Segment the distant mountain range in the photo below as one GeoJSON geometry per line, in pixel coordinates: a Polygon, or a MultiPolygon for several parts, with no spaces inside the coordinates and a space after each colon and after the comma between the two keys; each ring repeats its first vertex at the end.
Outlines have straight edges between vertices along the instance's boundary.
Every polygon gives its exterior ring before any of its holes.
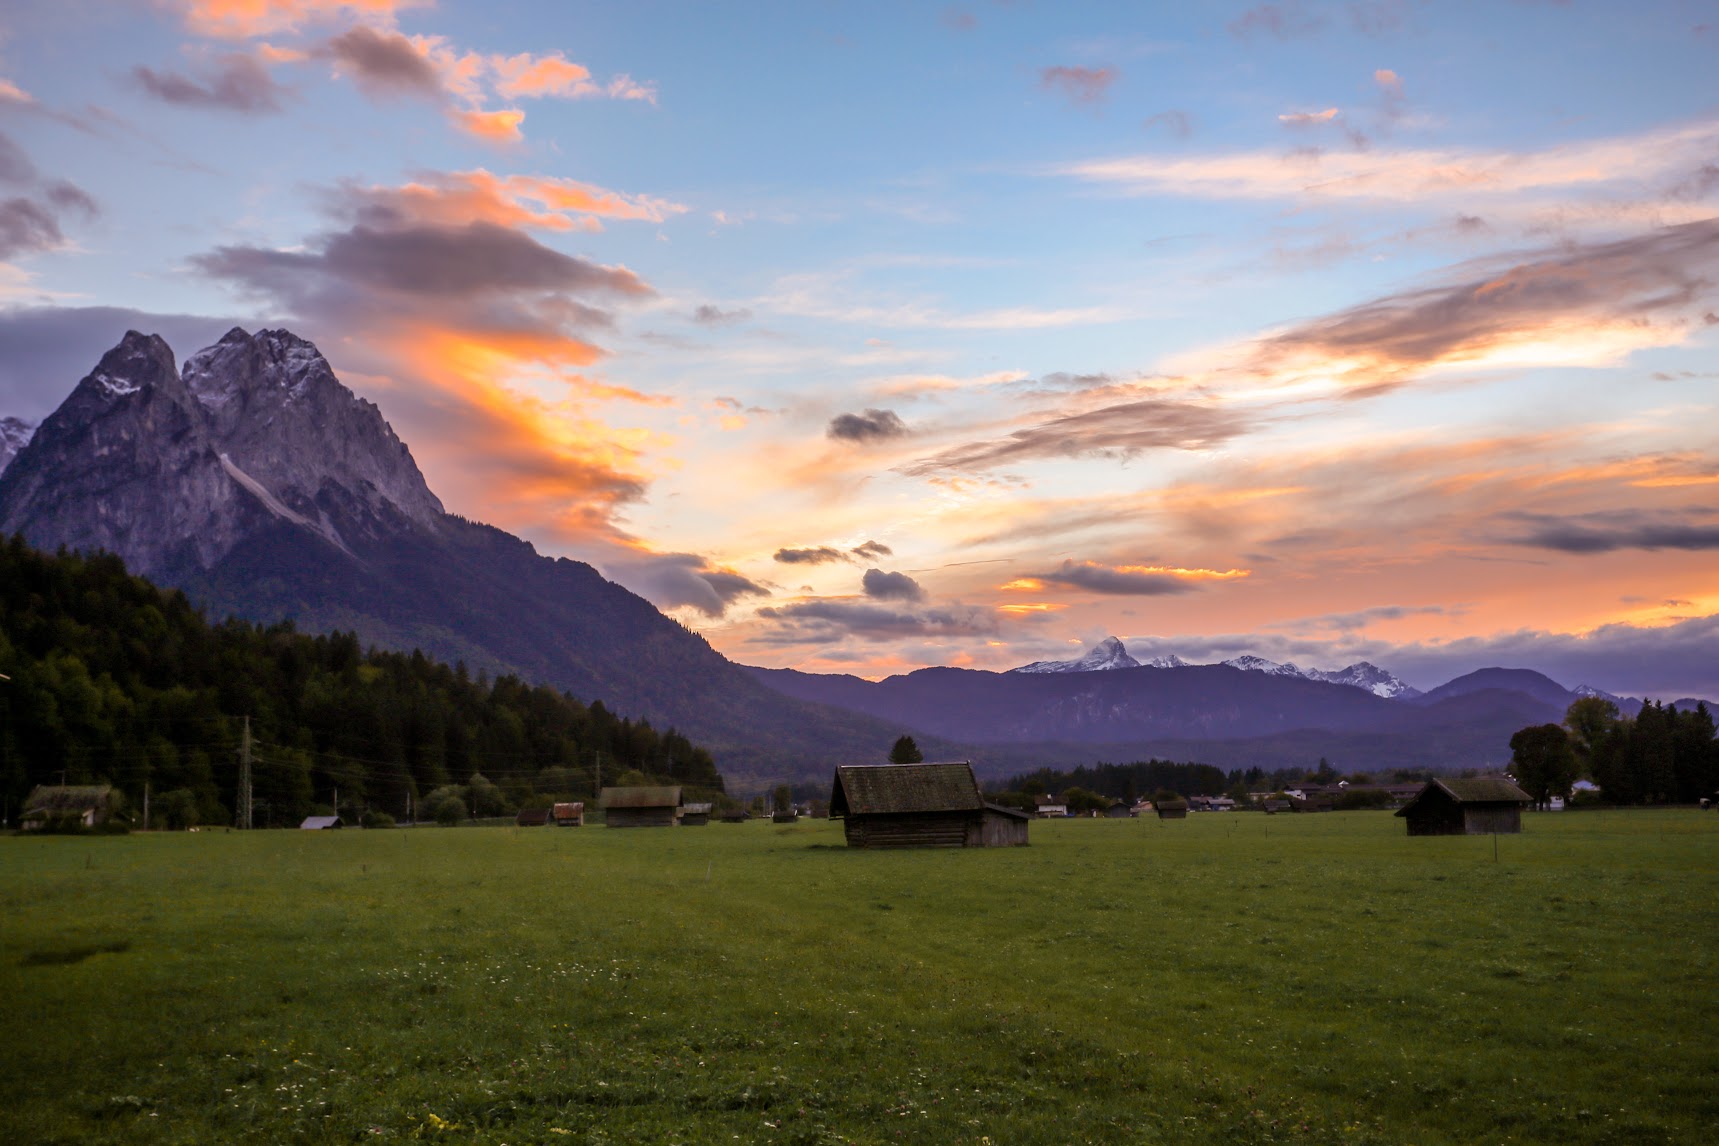
{"type": "MultiPolygon", "coordinates": [[[[1238,669],[1282,676],[1293,676],[1360,688],[1386,698],[1411,698],[1421,695],[1419,691],[1383,669],[1363,661],[1335,671],[1303,669],[1292,663],[1280,663],[1249,655],[1220,662],[1238,669]]],[[[1016,673],[1058,673],[1100,671],[1144,667],[1167,668],[1196,667],[1175,654],[1162,655],[1148,662],[1142,662],[1131,656],[1118,638],[1110,636],[1096,644],[1080,658],[1063,661],[1037,661],[1008,671],[1016,673]]]]}
{"type": "Polygon", "coordinates": [[[379,410],[341,385],[315,346],[285,330],[233,331],[176,368],[172,349],[158,337],[129,332],[39,427],[0,419],[0,534],[19,532],[36,547],[114,551],[135,571],[183,590],[213,613],[267,621],[291,619],[304,631],[353,630],[368,644],[425,653],[490,673],[514,673],[683,733],[712,751],[729,781],[826,780],[834,763],[881,761],[897,735],[911,732],[931,758],[970,758],[988,776],[1041,766],[1164,757],[1232,767],[1310,765],[1324,755],[1340,768],[1465,767],[1502,763],[1511,733],[1527,724],[1554,721],[1581,694],[1527,669],[1484,669],[1420,694],[1392,674],[1365,661],[1329,672],[1245,656],[1220,664],[1193,664],[1169,654],[1142,665],[1112,636],[1073,661],[1041,661],[1004,673],[934,667],[880,681],[741,666],[584,562],[548,558],[499,529],[447,514],[379,410]]]}

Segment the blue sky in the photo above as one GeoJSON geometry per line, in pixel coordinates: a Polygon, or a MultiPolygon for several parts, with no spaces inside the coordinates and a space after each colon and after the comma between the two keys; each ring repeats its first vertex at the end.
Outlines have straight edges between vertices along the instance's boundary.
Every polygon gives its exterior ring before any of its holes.
{"type": "Polygon", "coordinates": [[[1719,452],[1714,425],[1719,327],[1719,4],[1397,2],[1138,4],[417,4],[388,0],[20,0],[0,20],[0,412],[39,420],[129,325],[164,332],[182,357],[233,323],[288,326],[318,342],[346,383],[381,405],[449,507],[588,561],[685,619],[736,660],[874,675],[936,663],[1005,668],[1117,634],[1134,650],[1209,659],[1249,652],[1331,668],[1365,656],[1426,684],[1483,664],[1514,663],[1633,695],[1719,694],[1719,452]]]}

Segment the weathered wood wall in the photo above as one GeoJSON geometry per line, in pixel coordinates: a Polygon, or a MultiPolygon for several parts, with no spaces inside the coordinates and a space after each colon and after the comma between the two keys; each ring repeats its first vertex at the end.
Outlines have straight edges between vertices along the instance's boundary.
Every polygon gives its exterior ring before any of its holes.
{"type": "Polygon", "coordinates": [[[1483,805],[1463,808],[1466,834],[1512,834],[1521,832],[1521,817],[1520,808],[1514,805],[1483,805]]]}
{"type": "Polygon", "coordinates": [[[672,827],[675,823],[675,810],[672,806],[658,808],[612,808],[606,812],[606,822],[609,827],[672,827]]]}
{"type": "Polygon", "coordinates": [[[977,822],[970,822],[967,846],[999,847],[1028,846],[1028,821],[986,810],[977,822]]]}
{"type": "Polygon", "coordinates": [[[967,822],[975,813],[963,812],[848,815],[843,821],[848,846],[877,848],[898,847],[962,847],[967,845],[967,822]]]}

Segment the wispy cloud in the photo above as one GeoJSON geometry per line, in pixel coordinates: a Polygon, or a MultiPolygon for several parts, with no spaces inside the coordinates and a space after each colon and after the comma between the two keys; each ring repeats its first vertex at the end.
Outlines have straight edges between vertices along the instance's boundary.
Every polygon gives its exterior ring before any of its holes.
{"type": "Polygon", "coordinates": [[[200,36],[228,39],[245,39],[286,31],[298,31],[310,25],[350,18],[390,25],[397,13],[407,9],[433,6],[434,0],[168,0],[180,9],[189,30],[200,36]]]}
{"type": "Polygon", "coordinates": [[[1241,569],[1220,570],[1149,565],[1111,565],[1087,560],[1077,561],[1068,558],[1061,566],[1046,572],[1034,573],[1005,583],[1001,589],[1014,592],[1042,592],[1051,587],[1078,589],[1107,595],[1136,596],[1174,595],[1193,591],[1208,582],[1237,580],[1249,576],[1249,571],[1241,569]]]}
{"type": "Polygon", "coordinates": [[[1652,551],[1669,549],[1695,551],[1719,550],[1719,514],[1707,509],[1672,513],[1637,510],[1572,514],[1565,516],[1523,513],[1505,520],[1519,522],[1523,532],[1507,534],[1504,539],[1511,544],[1555,550],[1572,554],[1604,554],[1626,549],[1652,551]]]}
{"type": "Polygon", "coordinates": [[[1046,89],[1058,91],[1073,103],[1079,105],[1102,103],[1119,74],[1116,69],[1109,67],[1090,68],[1081,66],[1053,66],[1040,69],[1040,86],[1046,89]]]}
{"type": "Polygon", "coordinates": [[[345,184],[324,197],[334,211],[385,226],[409,222],[443,225],[482,221],[510,227],[527,227],[551,231],[602,230],[601,220],[659,222],[688,210],[682,205],[646,195],[631,195],[566,178],[529,175],[499,176],[482,168],[459,172],[423,172],[406,184],[392,186],[345,184]]]}
{"type": "Polygon", "coordinates": [[[139,88],[156,99],[175,105],[254,114],[279,112],[281,96],[288,90],[274,80],[263,57],[241,52],[218,55],[204,76],[194,77],[171,71],[157,71],[145,66],[136,66],[132,72],[132,79],[139,88]]]}
{"type": "Polygon", "coordinates": [[[867,409],[861,414],[846,413],[833,417],[826,430],[827,436],[833,440],[857,443],[868,443],[906,436],[910,431],[906,424],[894,411],[886,409],[867,409]]]}

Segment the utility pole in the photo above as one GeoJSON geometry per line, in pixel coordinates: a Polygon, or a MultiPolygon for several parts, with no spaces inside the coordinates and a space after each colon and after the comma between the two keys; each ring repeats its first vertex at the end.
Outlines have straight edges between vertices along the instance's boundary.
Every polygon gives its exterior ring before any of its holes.
{"type": "Polygon", "coordinates": [[[144,787],[143,808],[143,830],[148,832],[149,828],[150,782],[146,779],[144,787]]]}
{"type": "Polygon", "coordinates": [[[244,719],[240,758],[240,770],[237,815],[237,827],[243,830],[253,829],[253,805],[250,719],[248,715],[244,719]]]}

